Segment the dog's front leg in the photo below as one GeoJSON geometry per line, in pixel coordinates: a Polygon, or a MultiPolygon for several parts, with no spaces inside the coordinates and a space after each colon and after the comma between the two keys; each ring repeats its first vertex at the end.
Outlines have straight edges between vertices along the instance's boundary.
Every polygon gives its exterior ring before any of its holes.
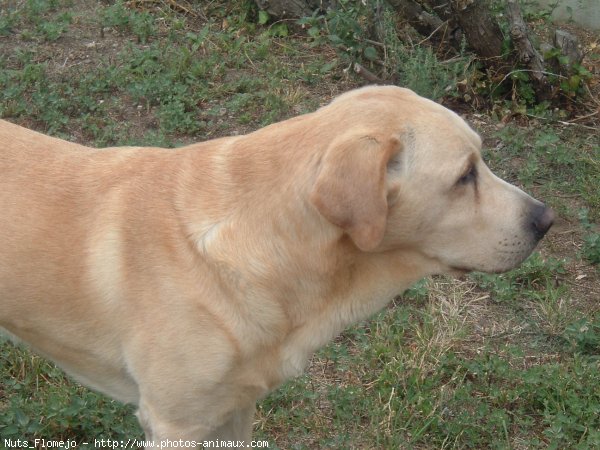
{"type": "Polygon", "coordinates": [[[235,443],[236,448],[251,448],[250,443],[252,436],[252,429],[255,410],[255,404],[235,411],[226,422],[209,434],[208,441],[213,441],[213,445],[220,445],[214,443],[217,441],[226,441],[235,443]]]}
{"type": "MultiPolygon", "coordinates": [[[[183,447],[203,448],[203,443],[207,441],[212,432],[216,429],[215,426],[210,424],[213,420],[210,414],[203,414],[206,423],[201,423],[191,418],[197,416],[200,411],[198,410],[188,416],[184,416],[179,414],[164,414],[161,409],[148,402],[141,399],[138,410],[136,414],[140,423],[144,431],[146,444],[144,448],[147,450],[155,450],[159,448],[162,450],[179,450],[183,447]]],[[[182,407],[181,410],[189,410],[189,408],[182,407]]]]}
{"type": "MultiPolygon", "coordinates": [[[[145,440],[150,442],[146,449],[154,449],[158,447],[163,450],[178,449],[182,448],[182,441],[185,445],[193,443],[200,448],[206,443],[209,448],[231,447],[238,448],[250,448],[250,442],[252,435],[252,427],[255,408],[254,403],[250,406],[237,410],[230,414],[225,422],[215,427],[208,424],[195,423],[191,415],[182,420],[175,420],[171,417],[167,418],[160,417],[150,405],[141,402],[137,415],[145,433],[145,440]]],[[[205,410],[202,415],[205,419],[212,415],[205,410]]]]}

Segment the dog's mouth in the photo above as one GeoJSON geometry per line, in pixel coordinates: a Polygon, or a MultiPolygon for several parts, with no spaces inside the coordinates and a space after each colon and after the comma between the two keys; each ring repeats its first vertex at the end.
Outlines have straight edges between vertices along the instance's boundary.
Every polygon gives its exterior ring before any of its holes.
{"type": "Polygon", "coordinates": [[[515,250],[506,250],[503,248],[496,248],[491,251],[495,256],[495,260],[491,261],[473,261],[468,264],[463,265],[460,261],[454,261],[448,264],[449,270],[449,274],[460,277],[473,272],[480,272],[488,274],[501,274],[514,269],[529,257],[536,246],[537,241],[524,243],[519,242],[520,247],[515,250]]]}
{"type": "Polygon", "coordinates": [[[502,274],[507,272],[513,269],[519,265],[517,264],[511,264],[511,265],[495,268],[478,268],[480,269],[457,266],[451,266],[449,271],[449,275],[459,278],[463,277],[468,274],[475,272],[479,272],[492,275],[495,274],[502,274]]]}

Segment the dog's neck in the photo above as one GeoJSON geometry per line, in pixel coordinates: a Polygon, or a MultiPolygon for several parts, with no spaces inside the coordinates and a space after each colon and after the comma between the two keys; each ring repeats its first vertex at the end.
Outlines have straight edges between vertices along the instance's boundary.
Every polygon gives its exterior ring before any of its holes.
{"type": "MultiPolygon", "coordinates": [[[[259,157],[244,158],[243,138],[225,138],[219,146],[211,146],[211,152],[204,152],[201,147],[193,149],[186,183],[193,186],[178,202],[187,235],[204,269],[199,278],[210,278],[212,286],[219,286],[219,297],[227,300],[210,306],[219,309],[218,315],[239,318],[234,335],[244,336],[245,341],[239,341],[240,352],[250,358],[257,354],[269,354],[278,359],[281,373],[272,375],[271,385],[300,372],[313,352],[328,342],[347,326],[365,318],[384,307],[392,298],[429,273],[423,269],[432,265],[424,256],[407,251],[372,254],[361,252],[341,230],[326,220],[309,201],[309,193],[315,180],[297,178],[297,169],[288,163],[292,159],[297,166],[315,164],[308,153],[305,158],[286,158],[286,149],[280,150],[264,146],[259,157]],[[272,170],[263,170],[267,167],[280,167],[273,180],[272,170]],[[259,201],[260,205],[247,202],[243,198],[259,201]],[[281,195],[280,189],[287,189],[286,195],[281,195]],[[251,185],[253,192],[246,191],[251,185]]],[[[302,167],[300,173],[315,173],[302,167]]]]}

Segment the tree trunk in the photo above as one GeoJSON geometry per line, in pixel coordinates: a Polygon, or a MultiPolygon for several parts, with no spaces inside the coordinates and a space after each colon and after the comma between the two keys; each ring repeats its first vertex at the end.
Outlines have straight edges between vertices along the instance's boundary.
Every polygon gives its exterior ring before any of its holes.
{"type": "Polygon", "coordinates": [[[496,21],[492,16],[485,0],[423,0],[434,13],[427,12],[416,0],[388,0],[389,4],[400,14],[407,19],[410,25],[426,37],[437,31],[444,41],[448,42],[457,47],[461,44],[463,36],[468,44],[483,61],[486,66],[497,65],[502,52],[503,35],[496,21]]]}
{"type": "Polygon", "coordinates": [[[448,0],[424,0],[434,13],[438,16],[443,20],[448,21],[453,19],[453,13],[450,1],[448,0]]]}
{"type": "Polygon", "coordinates": [[[417,3],[412,0],[388,0],[388,2],[401,16],[405,18],[412,27],[421,34],[425,36],[431,35],[444,26],[440,18],[426,11],[417,3]]]}
{"type": "Polygon", "coordinates": [[[510,33],[517,53],[518,59],[525,68],[529,70],[530,77],[533,82],[534,89],[538,101],[549,100],[552,96],[551,86],[548,82],[545,72],[545,67],[543,58],[533,46],[528,36],[527,27],[523,19],[518,3],[514,0],[508,0],[507,9],[508,17],[510,24],[510,33]]]}
{"type": "Polygon", "coordinates": [[[457,21],[465,36],[468,45],[481,57],[488,60],[483,62],[488,66],[493,65],[491,59],[498,58],[502,55],[503,36],[498,24],[495,19],[491,16],[489,8],[484,0],[452,0],[451,5],[454,12],[454,17],[457,21]]]}

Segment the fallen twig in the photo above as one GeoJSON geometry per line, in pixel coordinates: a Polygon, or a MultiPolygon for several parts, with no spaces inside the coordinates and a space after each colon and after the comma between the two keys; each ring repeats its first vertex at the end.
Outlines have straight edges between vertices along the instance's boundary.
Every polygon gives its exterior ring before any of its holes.
{"type": "Polygon", "coordinates": [[[385,84],[385,81],[380,78],[360,64],[354,62],[353,67],[354,72],[368,81],[372,83],[381,84],[385,84]]]}

